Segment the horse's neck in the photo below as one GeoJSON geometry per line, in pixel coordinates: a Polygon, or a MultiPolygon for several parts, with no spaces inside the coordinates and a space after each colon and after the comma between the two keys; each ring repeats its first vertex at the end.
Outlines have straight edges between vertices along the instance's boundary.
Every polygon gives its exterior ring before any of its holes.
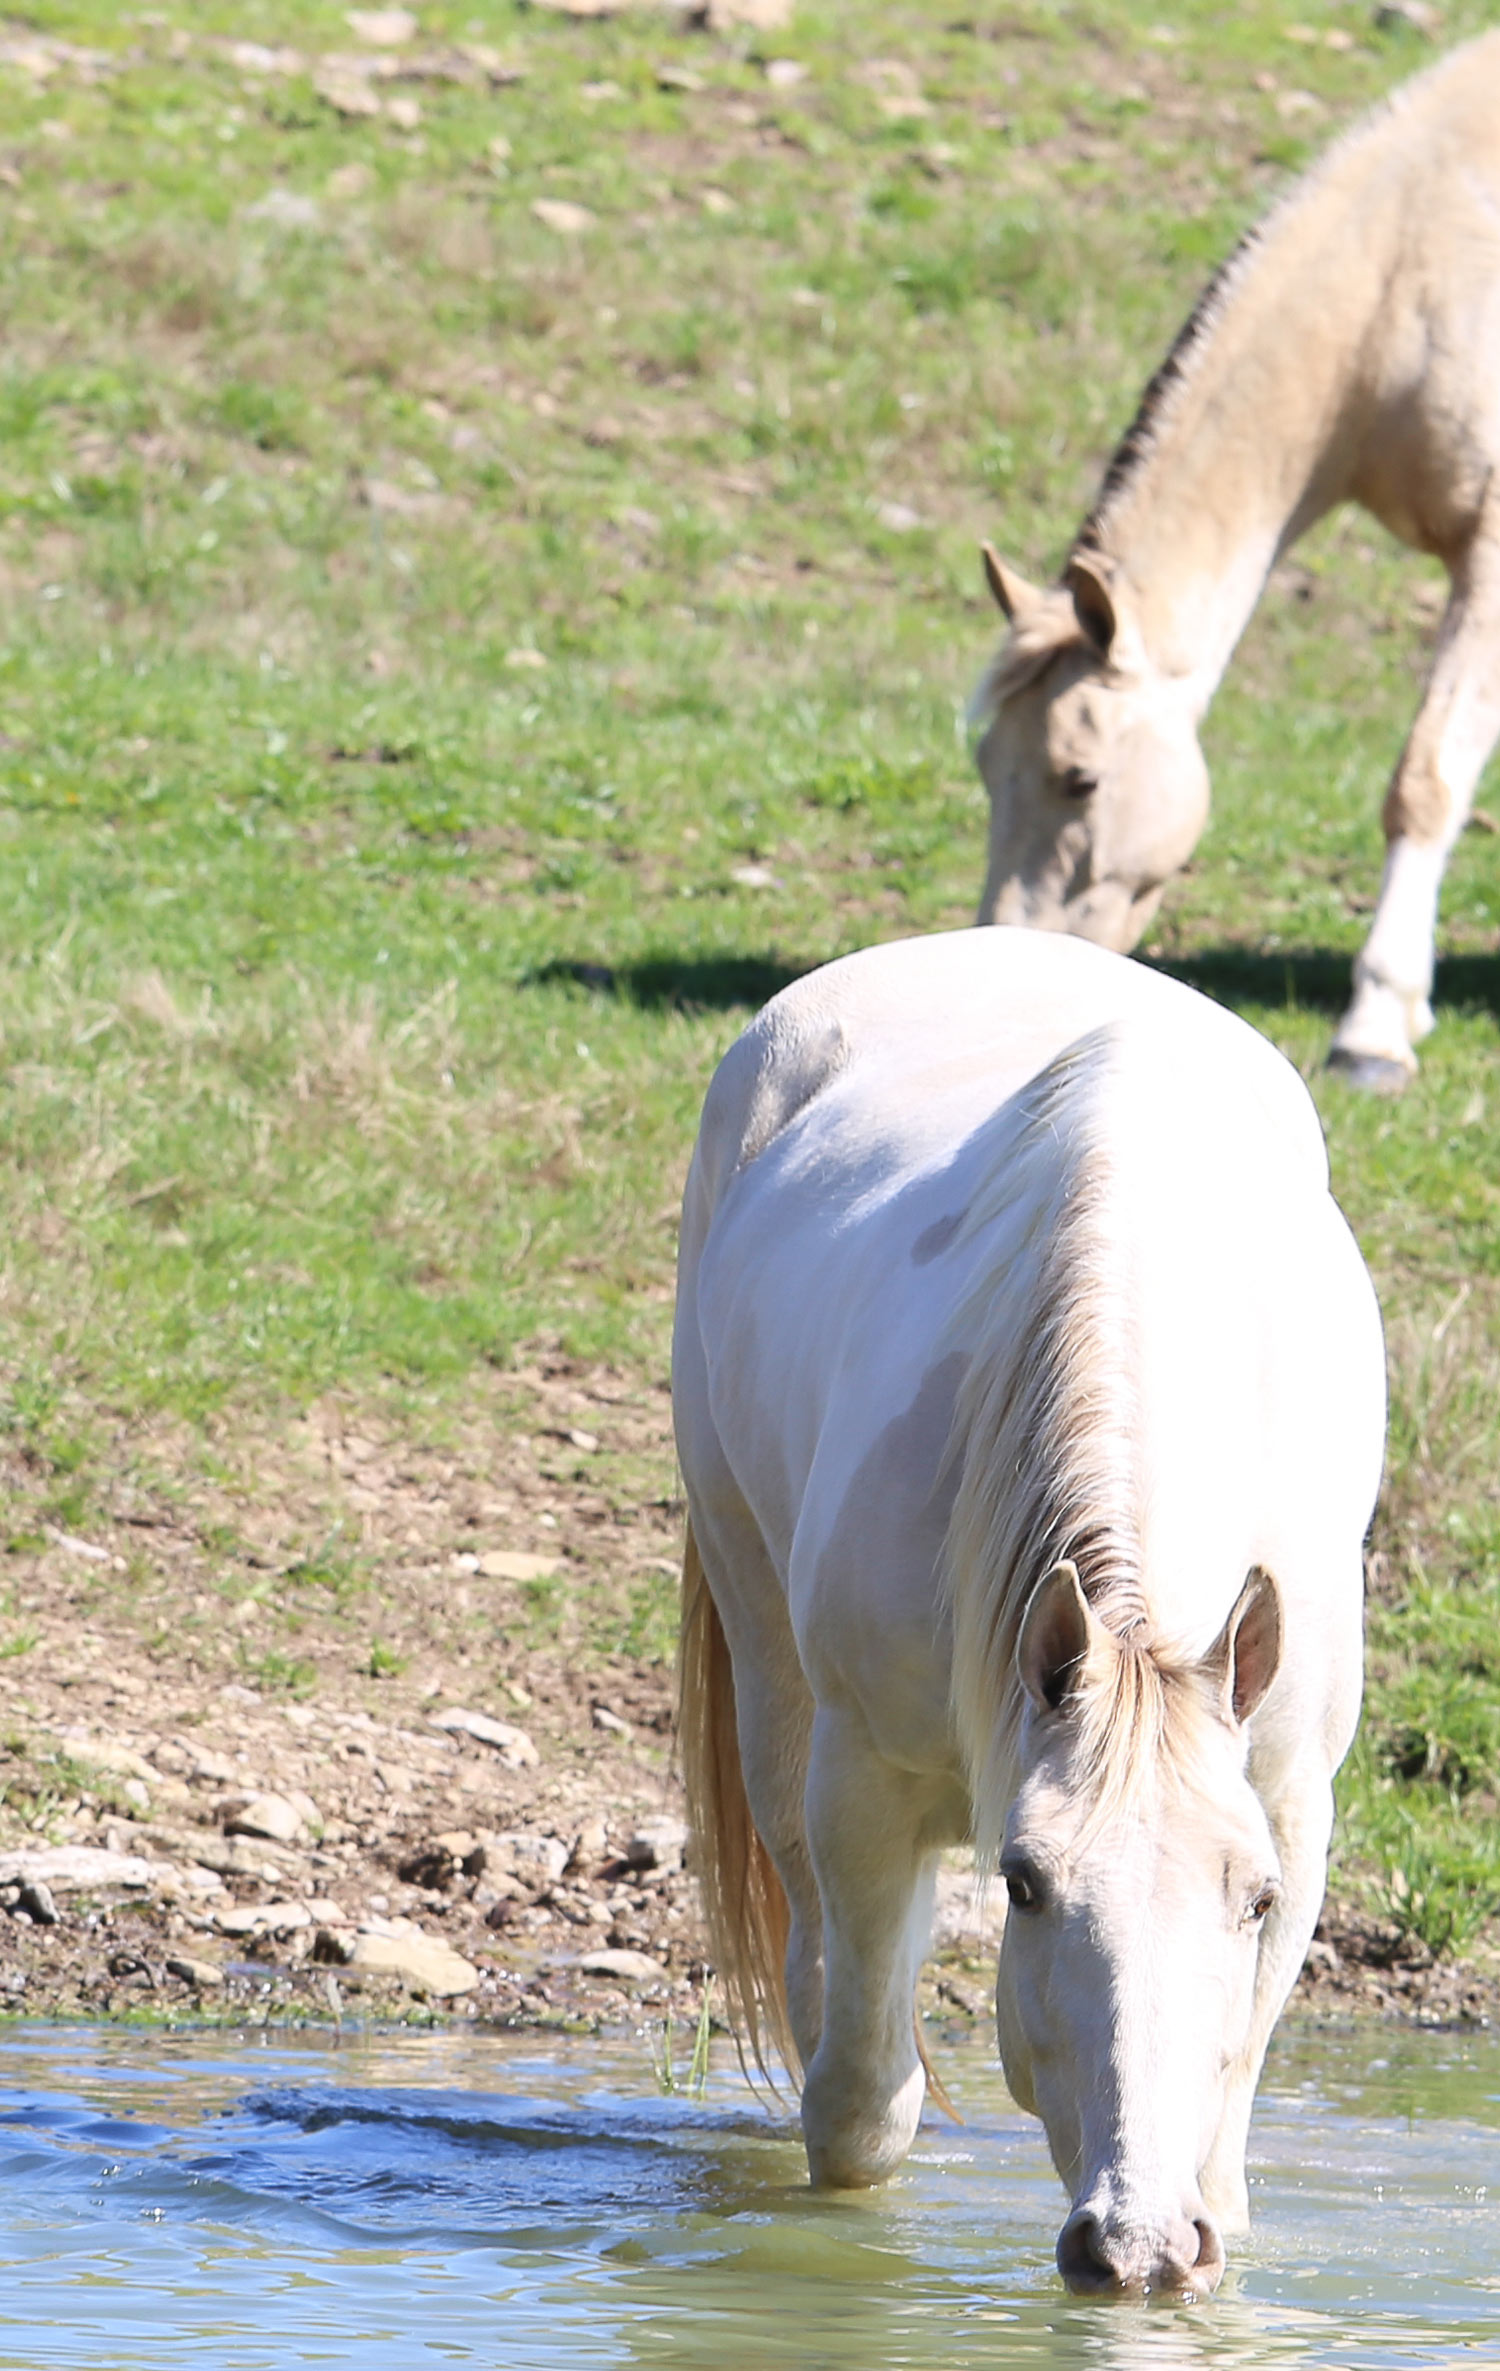
{"type": "Polygon", "coordinates": [[[1149,396],[1080,542],[1104,550],[1129,591],[1145,656],[1159,672],[1184,682],[1197,712],[1206,705],[1246,624],[1279,551],[1350,491],[1364,401],[1362,378],[1370,314],[1382,283],[1368,251],[1347,269],[1350,226],[1334,192],[1315,191],[1294,205],[1231,265],[1219,294],[1206,300],[1200,326],[1165,369],[1158,401],[1149,396]]]}

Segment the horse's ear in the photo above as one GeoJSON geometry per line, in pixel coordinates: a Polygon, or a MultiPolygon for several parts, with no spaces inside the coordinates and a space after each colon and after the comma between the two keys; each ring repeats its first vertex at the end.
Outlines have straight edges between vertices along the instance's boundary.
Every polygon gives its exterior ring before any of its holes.
{"type": "Polygon", "coordinates": [[[1080,627],[1101,658],[1109,658],[1119,630],[1113,564],[1101,553],[1084,551],[1076,554],[1068,562],[1063,581],[1072,598],[1080,627]]]}
{"type": "Polygon", "coordinates": [[[990,543],[986,542],[981,547],[986,580],[992,596],[1008,622],[1014,625],[1045,598],[1040,591],[1002,561],[990,543]]]}
{"type": "Polygon", "coordinates": [[[1033,1590],[1023,1617],[1016,1651],[1017,1669],[1024,1687],[1039,1711],[1055,1711],[1061,1707],[1078,1678],[1086,1658],[1095,1621],[1082,1590],[1076,1566],[1068,1560],[1055,1565],[1033,1590]]]}
{"type": "Polygon", "coordinates": [[[1279,1589],[1271,1574],[1259,1566],[1253,1566],[1217,1641],[1206,1659],[1205,1670],[1218,1691],[1224,1713],[1241,1727],[1250,1719],[1266,1695],[1279,1669],[1283,1642],[1283,1622],[1279,1589]]]}

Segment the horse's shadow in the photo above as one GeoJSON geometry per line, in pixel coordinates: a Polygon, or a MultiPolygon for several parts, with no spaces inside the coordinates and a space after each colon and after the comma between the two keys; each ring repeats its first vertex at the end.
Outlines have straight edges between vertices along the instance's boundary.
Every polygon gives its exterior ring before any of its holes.
{"type": "Polygon", "coordinates": [[[754,1010],[813,969],[816,961],[792,962],[770,954],[723,952],[690,955],[665,953],[619,964],[563,959],[552,960],[528,975],[526,985],[568,984],[646,1010],[708,1011],[746,1007],[754,1010]]]}
{"type": "MultiPolygon", "coordinates": [[[[662,953],[615,965],[572,959],[554,959],[528,975],[527,985],[567,984],[647,1010],[707,1011],[758,1007],[817,966],[776,954],[724,951],[698,954],[662,953]]],[[[1317,948],[1271,950],[1227,944],[1187,954],[1146,958],[1152,967],[1198,990],[1233,1010],[1298,1008],[1338,1018],[1349,1004],[1353,972],[1348,954],[1317,948]]],[[[1438,963],[1434,1001],[1439,1008],[1484,1010],[1500,1018],[1500,953],[1450,955],[1438,963]]]]}
{"type": "MultiPolygon", "coordinates": [[[[1275,951],[1229,944],[1178,956],[1148,957],[1151,967],[1196,989],[1234,1011],[1295,1008],[1340,1017],[1352,996],[1352,963],[1349,955],[1316,948],[1275,951]]],[[[1459,954],[1438,961],[1433,1001],[1438,1010],[1483,1010],[1500,1017],[1500,954],[1459,954]]]]}

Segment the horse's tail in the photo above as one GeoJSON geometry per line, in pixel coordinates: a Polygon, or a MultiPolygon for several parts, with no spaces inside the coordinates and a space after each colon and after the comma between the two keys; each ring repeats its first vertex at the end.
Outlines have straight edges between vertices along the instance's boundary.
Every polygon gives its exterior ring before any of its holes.
{"type": "Polygon", "coordinates": [[[683,1557],[679,1662],[679,1745],[693,1841],[692,1848],[713,1961],[723,1986],[728,2014],[761,2071],[771,2080],[765,2050],[774,2049],[794,2073],[801,2068],[787,2009],[785,1965],[791,1915],[784,1889],[751,1813],[740,1758],[732,1662],[727,1641],[689,1523],[683,1557]]]}

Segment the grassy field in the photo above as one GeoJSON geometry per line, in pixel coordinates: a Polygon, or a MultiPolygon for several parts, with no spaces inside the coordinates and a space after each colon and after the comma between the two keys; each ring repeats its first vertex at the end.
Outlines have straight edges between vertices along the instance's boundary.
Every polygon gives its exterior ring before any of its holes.
{"type": "MultiPolygon", "coordinates": [[[[808,6],[780,33],[700,30],[649,6],[602,22],[484,0],[421,6],[415,38],[382,48],[322,0],[33,6],[0,33],[0,1226],[0,1419],[29,1495],[11,1541],[0,1650],[27,1654],[49,1523],[75,1533],[125,1470],[176,1489],[231,1472],[248,1508],[259,1468],[323,1397],[426,1443],[459,1430],[539,1359],[664,1376],[676,1200],[704,1081],[755,1001],[811,964],[871,940],[968,921],[982,873],[983,813],[961,711],[996,630],[975,559],[984,533],[1035,575],[1056,564],[1140,385],[1215,259],[1334,128],[1434,53],[1418,33],[1349,5],[1130,5],[808,6]]],[[[1500,1422],[1499,892],[1491,837],[1463,840],[1446,889],[1439,1028],[1400,1104],[1361,1102],[1319,1069],[1379,874],[1378,798],[1413,708],[1434,622],[1433,575],[1353,514],[1323,529],[1277,575],[1209,722],[1216,817],[1149,950],[1265,1027],[1309,1075],[1389,1320],[1395,1410],[1388,1483],[1372,1549],[1372,1710],[1347,1784],[1341,1878],[1436,1948],[1468,1944],[1500,1897],[1500,1422]]],[[[666,1448],[605,1474],[605,1489],[672,1491],[666,1448]]],[[[664,1639],[672,1583],[659,1571],[627,1637],[664,1639]]],[[[311,1535],[262,1603],[270,1624],[322,1553],[311,1535]]],[[[151,1628],[150,1588],[135,1575],[110,1617],[151,1628]]],[[[1467,0],[1445,12],[1445,41],[1486,21],[1467,0]]]]}

